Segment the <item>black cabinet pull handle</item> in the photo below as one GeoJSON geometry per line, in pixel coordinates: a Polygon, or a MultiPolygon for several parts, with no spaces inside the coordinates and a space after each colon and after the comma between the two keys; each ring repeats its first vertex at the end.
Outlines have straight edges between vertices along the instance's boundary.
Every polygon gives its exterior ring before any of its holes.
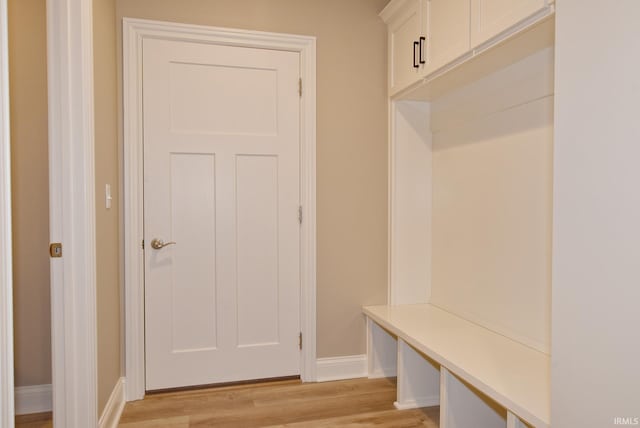
{"type": "Polygon", "coordinates": [[[425,64],[426,62],[424,58],[423,57],[424,46],[423,46],[426,39],[424,36],[420,36],[419,41],[419,63],[421,64],[425,64]]]}
{"type": "Polygon", "coordinates": [[[419,64],[416,61],[416,48],[420,47],[419,46],[419,42],[418,41],[414,41],[413,44],[413,67],[415,68],[419,68],[419,64]]]}

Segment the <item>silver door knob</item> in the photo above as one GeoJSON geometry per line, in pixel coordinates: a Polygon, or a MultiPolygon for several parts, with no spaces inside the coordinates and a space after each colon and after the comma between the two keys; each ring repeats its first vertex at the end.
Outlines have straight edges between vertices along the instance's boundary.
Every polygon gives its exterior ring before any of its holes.
{"type": "Polygon", "coordinates": [[[167,246],[176,244],[176,242],[169,242],[165,243],[164,241],[160,239],[154,238],[151,242],[151,247],[154,249],[158,250],[163,248],[167,246]]]}

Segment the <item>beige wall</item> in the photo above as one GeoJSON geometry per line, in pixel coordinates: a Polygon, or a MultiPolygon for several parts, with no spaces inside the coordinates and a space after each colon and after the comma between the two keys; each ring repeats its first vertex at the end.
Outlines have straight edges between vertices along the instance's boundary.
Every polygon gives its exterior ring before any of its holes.
{"type": "Polygon", "coordinates": [[[50,307],[48,241],[49,237],[48,192],[47,86],[46,55],[46,17],[45,0],[10,0],[8,4],[9,18],[11,144],[12,160],[13,245],[15,358],[15,382],[17,386],[51,384],[50,307]]]}
{"type": "Polygon", "coordinates": [[[115,20],[115,0],[94,0],[94,60],[95,112],[96,205],[97,271],[97,311],[98,333],[98,408],[101,413],[117,381],[121,375],[121,349],[122,343],[120,331],[121,318],[119,256],[119,199],[117,115],[116,31],[115,20]],[[113,199],[111,208],[107,210],[105,206],[105,184],[110,184],[113,199]]]}
{"type": "Polygon", "coordinates": [[[363,304],[385,303],[387,274],[387,113],[386,90],[386,29],[377,14],[389,0],[181,0],[117,0],[117,18],[130,17],[317,36],[317,229],[318,233],[317,334],[318,357],[360,354],[365,352],[365,330],[360,308],[363,304]]]}

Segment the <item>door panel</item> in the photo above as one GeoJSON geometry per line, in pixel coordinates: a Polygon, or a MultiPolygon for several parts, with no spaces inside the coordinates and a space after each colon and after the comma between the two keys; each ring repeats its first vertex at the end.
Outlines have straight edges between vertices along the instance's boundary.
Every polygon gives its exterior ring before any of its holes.
{"type": "Polygon", "coordinates": [[[277,192],[278,176],[278,159],[273,156],[243,156],[236,157],[237,215],[237,282],[238,342],[239,346],[256,346],[278,342],[278,296],[279,292],[278,279],[278,196],[277,192]],[[254,284],[261,284],[256,288],[254,284]]]}
{"type": "Polygon", "coordinates": [[[299,277],[299,225],[297,217],[299,202],[299,54],[291,52],[146,39],[143,48],[143,78],[145,210],[145,293],[145,329],[147,390],[299,374],[300,354],[298,347],[300,282],[299,277]],[[154,249],[149,245],[154,237],[176,243],[161,249],[154,249]]]}
{"type": "Polygon", "coordinates": [[[413,68],[414,48],[413,41],[417,41],[422,34],[421,28],[422,20],[421,15],[422,9],[421,4],[421,0],[409,0],[400,12],[398,12],[398,16],[393,18],[393,22],[389,26],[389,54],[391,59],[390,63],[390,93],[392,94],[402,89],[419,80],[421,73],[421,68],[413,68]]]}
{"type": "Polygon", "coordinates": [[[473,48],[495,36],[524,19],[532,15],[546,6],[546,0],[471,0],[472,9],[471,12],[472,19],[471,34],[471,42],[473,48]]]}
{"type": "Polygon", "coordinates": [[[215,349],[217,345],[217,321],[214,313],[211,309],[216,307],[216,265],[210,261],[215,260],[215,221],[209,221],[215,218],[215,157],[211,154],[196,154],[172,153],[170,157],[171,161],[171,238],[181,244],[166,248],[162,251],[151,251],[152,259],[158,256],[160,263],[167,263],[165,256],[171,257],[171,264],[157,269],[171,270],[171,287],[169,321],[172,327],[172,352],[188,352],[206,348],[215,349]]]}
{"type": "Polygon", "coordinates": [[[175,62],[170,64],[170,82],[171,124],[173,132],[199,133],[277,135],[277,71],[272,69],[262,69],[234,67],[206,64],[188,64],[175,62]],[[230,103],[229,100],[238,100],[230,103]]]}
{"type": "Polygon", "coordinates": [[[470,0],[427,0],[427,28],[429,36],[427,40],[427,50],[428,54],[427,73],[434,71],[469,51],[470,0]]]}

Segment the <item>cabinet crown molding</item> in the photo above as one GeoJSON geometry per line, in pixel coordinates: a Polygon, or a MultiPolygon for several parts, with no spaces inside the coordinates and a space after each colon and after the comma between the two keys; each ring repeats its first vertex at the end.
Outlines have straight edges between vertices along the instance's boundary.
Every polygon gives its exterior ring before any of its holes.
{"type": "Polygon", "coordinates": [[[402,9],[402,7],[410,0],[391,0],[379,14],[380,18],[386,23],[391,19],[392,19],[395,14],[402,9]]]}

